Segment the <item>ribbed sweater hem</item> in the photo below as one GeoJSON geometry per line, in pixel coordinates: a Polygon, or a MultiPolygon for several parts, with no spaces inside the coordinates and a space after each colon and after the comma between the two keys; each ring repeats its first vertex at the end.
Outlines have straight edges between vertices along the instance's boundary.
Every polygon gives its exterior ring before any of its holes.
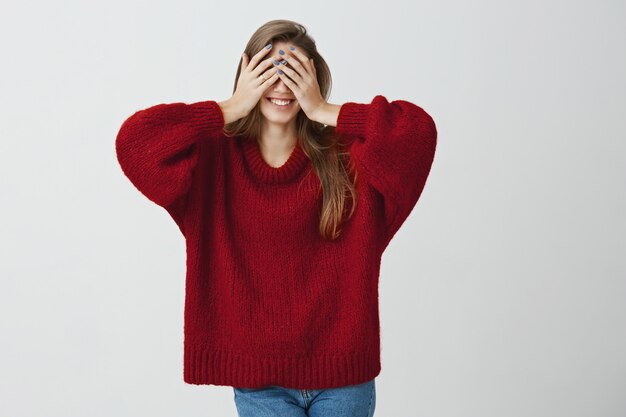
{"type": "Polygon", "coordinates": [[[217,385],[238,387],[255,388],[272,385],[278,385],[285,388],[308,389],[322,389],[357,384],[369,381],[381,372],[380,353],[375,350],[345,355],[330,355],[298,356],[294,355],[270,356],[259,356],[247,353],[236,353],[223,349],[214,349],[188,344],[184,350],[184,381],[189,384],[204,385],[217,385]]]}

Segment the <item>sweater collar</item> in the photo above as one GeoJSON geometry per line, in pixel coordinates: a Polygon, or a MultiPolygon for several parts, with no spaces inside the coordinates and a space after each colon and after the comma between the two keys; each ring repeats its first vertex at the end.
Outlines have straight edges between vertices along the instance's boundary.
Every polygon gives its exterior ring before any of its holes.
{"type": "Polygon", "coordinates": [[[282,183],[287,183],[297,178],[297,176],[303,169],[309,159],[300,144],[298,140],[288,159],[284,164],[277,168],[270,165],[264,160],[257,140],[247,137],[242,137],[242,148],[246,163],[251,172],[258,178],[264,182],[273,184],[282,183]]]}

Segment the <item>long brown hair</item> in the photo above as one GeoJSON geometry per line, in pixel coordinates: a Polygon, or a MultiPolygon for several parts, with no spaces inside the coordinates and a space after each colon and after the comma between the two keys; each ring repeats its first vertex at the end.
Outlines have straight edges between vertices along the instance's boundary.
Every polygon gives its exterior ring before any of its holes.
{"type": "MultiPolygon", "coordinates": [[[[300,145],[309,158],[320,180],[320,189],[323,193],[323,203],[320,215],[319,230],[322,237],[331,240],[337,239],[341,233],[341,223],[351,217],[355,209],[357,171],[343,147],[344,143],[338,139],[334,127],[315,122],[309,119],[301,108],[296,117],[296,131],[300,145]],[[347,213],[347,219],[342,217],[347,213]]],[[[314,39],[307,33],[307,29],[299,23],[289,20],[278,19],[267,22],[254,32],[244,50],[247,56],[251,57],[269,43],[288,42],[304,51],[314,62],[321,94],[326,101],[329,97],[332,83],[330,70],[322,56],[318,53],[314,39]]],[[[226,125],[223,130],[227,136],[245,136],[256,140],[260,139],[262,115],[258,105],[245,117],[226,125]]],[[[237,83],[242,67],[242,58],[240,60],[232,93],[236,91],[237,83]]]]}

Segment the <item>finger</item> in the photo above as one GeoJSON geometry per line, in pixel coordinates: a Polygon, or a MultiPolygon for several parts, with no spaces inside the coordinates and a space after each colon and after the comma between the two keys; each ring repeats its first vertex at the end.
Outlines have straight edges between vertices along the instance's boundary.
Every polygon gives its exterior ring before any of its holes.
{"type": "Polygon", "coordinates": [[[297,99],[300,95],[300,90],[297,84],[288,77],[283,68],[283,72],[282,74],[278,73],[279,78],[285,83],[296,96],[297,99]]]}
{"type": "Polygon", "coordinates": [[[273,57],[270,57],[266,59],[254,69],[251,73],[254,77],[257,77],[269,67],[273,64],[276,68],[280,63],[277,59],[273,57]]]}
{"type": "Polygon", "coordinates": [[[278,74],[277,73],[277,68],[275,67],[271,69],[264,72],[256,78],[260,81],[260,87],[264,86],[266,81],[272,78],[272,76],[275,81],[278,78],[273,76],[278,74]]]}
{"type": "Polygon", "coordinates": [[[294,79],[294,81],[300,84],[304,82],[310,83],[314,77],[311,74],[312,70],[304,67],[294,56],[288,56],[284,59],[297,71],[297,75],[291,74],[293,73],[288,72],[289,76],[294,79]]]}
{"type": "Polygon", "coordinates": [[[278,73],[275,71],[273,75],[262,83],[260,87],[264,90],[270,87],[270,86],[274,84],[274,83],[279,77],[278,73]]]}
{"type": "MultiPolygon", "coordinates": [[[[297,72],[290,68],[284,65],[281,65],[281,67],[282,71],[286,73],[290,78],[294,82],[300,86],[304,85],[305,81],[297,72]]],[[[302,68],[301,65],[300,68],[302,68]]]]}
{"type": "Polygon", "coordinates": [[[294,56],[289,56],[285,57],[285,61],[290,64],[295,69],[299,76],[298,78],[304,79],[306,80],[310,79],[311,75],[309,69],[304,67],[294,56]]]}
{"type": "Polygon", "coordinates": [[[268,44],[254,55],[250,62],[249,61],[250,68],[255,68],[260,61],[271,49],[271,44],[268,44]],[[267,47],[270,46],[269,48],[267,47]]]}
{"type": "Polygon", "coordinates": [[[311,63],[309,57],[308,57],[298,48],[290,44],[289,49],[291,54],[296,56],[300,61],[302,64],[307,66],[308,68],[306,69],[311,69],[311,63]]]}

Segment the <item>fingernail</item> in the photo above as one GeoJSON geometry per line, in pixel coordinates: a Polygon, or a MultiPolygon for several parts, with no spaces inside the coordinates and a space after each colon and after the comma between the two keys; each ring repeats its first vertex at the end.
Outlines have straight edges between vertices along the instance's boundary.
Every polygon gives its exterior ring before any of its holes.
{"type": "Polygon", "coordinates": [[[284,55],[286,53],[281,49],[280,48],[279,53],[280,55],[284,55]]]}
{"type": "Polygon", "coordinates": [[[274,60],[274,65],[277,66],[281,63],[277,60],[274,60]]]}
{"type": "Polygon", "coordinates": [[[294,46],[290,46],[290,50],[292,50],[292,51],[296,49],[294,46]]]}
{"type": "Polygon", "coordinates": [[[272,47],[272,43],[268,43],[270,44],[266,45],[266,47],[264,48],[269,49],[272,47]]]}
{"type": "Polygon", "coordinates": [[[282,75],[283,73],[284,72],[280,69],[278,69],[277,73],[278,71],[278,74],[282,75]]]}
{"type": "Polygon", "coordinates": [[[281,62],[281,64],[286,65],[287,63],[287,61],[283,59],[281,62]]]}

